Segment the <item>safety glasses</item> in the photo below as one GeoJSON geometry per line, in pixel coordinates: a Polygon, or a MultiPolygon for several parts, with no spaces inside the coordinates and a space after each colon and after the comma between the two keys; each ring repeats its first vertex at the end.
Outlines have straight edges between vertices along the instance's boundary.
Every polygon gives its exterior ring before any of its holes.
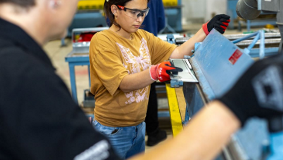
{"type": "Polygon", "coordinates": [[[117,5],[118,9],[121,10],[125,11],[126,15],[127,15],[132,18],[135,19],[139,19],[137,18],[142,17],[144,19],[147,15],[149,11],[150,8],[148,8],[144,10],[133,9],[127,8],[123,6],[119,5],[117,5]]]}

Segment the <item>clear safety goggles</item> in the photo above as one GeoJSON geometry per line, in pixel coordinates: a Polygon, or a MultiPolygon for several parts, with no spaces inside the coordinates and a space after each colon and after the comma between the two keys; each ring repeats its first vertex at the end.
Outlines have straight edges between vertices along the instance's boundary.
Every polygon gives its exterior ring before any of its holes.
{"type": "Polygon", "coordinates": [[[125,11],[126,15],[127,15],[132,18],[135,19],[139,19],[137,18],[142,17],[144,19],[148,14],[150,8],[148,8],[144,10],[133,9],[127,8],[123,6],[119,5],[117,5],[118,9],[121,10],[125,11]]]}

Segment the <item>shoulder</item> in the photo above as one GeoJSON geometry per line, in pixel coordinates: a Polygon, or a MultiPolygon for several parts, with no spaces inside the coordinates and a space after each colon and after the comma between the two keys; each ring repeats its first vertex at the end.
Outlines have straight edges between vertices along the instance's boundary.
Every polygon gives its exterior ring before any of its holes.
{"type": "Polygon", "coordinates": [[[96,37],[105,37],[109,36],[109,31],[108,30],[105,30],[98,32],[93,36],[96,37]]]}
{"type": "Polygon", "coordinates": [[[107,32],[103,31],[101,31],[97,33],[92,37],[91,42],[101,40],[105,40],[109,39],[108,36],[107,32]]]}
{"type": "MultiPolygon", "coordinates": [[[[20,65],[26,62],[26,61],[30,61],[30,59],[26,57],[28,57],[29,56],[23,48],[17,47],[14,45],[10,45],[10,44],[6,46],[0,46],[1,47],[0,54],[0,64],[1,68],[6,67],[11,67],[17,64],[18,65],[20,65]],[[20,63],[21,62],[23,63],[20,63]]],[[[0,71],[5,71],[4,69],[0,71]]]]}
{"type": "Polygon", "coordinates": [[[6,42],[2,39],[0,39],[0,56],[8,55],[12,53],[23,53],[25,52],[22,48],[18,47],[14,46],[16,45],[9,41],[6,42]]]}
{"type": "Polygon", "coordinates": [[[41,76],[43,80],[47,77],[52,75],[56,75],[54,69],[46,65],[35,57],[30,54],[29,52],[22,48],[13,46],[9,46],[2,48],[0,51],[0,74],[1,76],[5,76],[7,81],[13,79],[21,79],[21,83],[22,82],[26,79],[35,78],[41,76]]]}
{"type": "Polygon", "coordinates": [[[95,40],[110,40],[114,38],[115,37],[115,33],[114,35],[109,29],[107,30],[105,30],[98,32],[93,36],[92,41],[95,40]]]}
{"type": "Polygon", "coordinates": [[[2,48],[1,47],[0,54],[0,65],[5,66],[11,66],[15,65],[19,67],[29,64],[31,66],[36,65],[36,67],[44,66],[44,63],[43,63],[31,54],[24,48],[18,47],[14,45],[9,45],[2,48]]]}
{"type": "MultiPolygon", "coordinates": [[[[35,96],[41,94],[40,91],[46,92],[52,88],[56,87],[56,88],[64,86],[66,92],[67,90],[64,83],[60,78],[55,72],[55,70],[47,65],[43,62],[39,60],[35,57],[31,55],[26,51],[20,48],[16,47],[12,48],[8,47],[0,51],[0,76],[5,78],[0,79],[0,85],[2,90],[6,92],[4,96],[8,96],[10,92],[10,94],[19,92],[23,95],[35,96]]],[[[54,93],[56,92],[51,92],[54,93]]]]}
{"type": "Polygon", "coordinates": [[[108,30],[103,30],[105,31],[101,31],[97,33],[92,37],[91,42],[92,47],[93,45],[97,46],[104,45],[102,46],[106,45],[108,46],[111,45],[111,47],[116,40],[117,42],[117,38],[115,38],[115,35],[108,30]]]}

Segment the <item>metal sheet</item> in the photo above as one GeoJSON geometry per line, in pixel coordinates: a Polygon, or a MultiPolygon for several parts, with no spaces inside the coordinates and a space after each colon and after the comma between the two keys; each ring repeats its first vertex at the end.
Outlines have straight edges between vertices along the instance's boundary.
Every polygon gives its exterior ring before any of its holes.
{"type": "Polygon", "coordinates": [[[170,60],[175,66],[183,69],[183,71],[182,72],[178,72],[178,75],[172,75],[169,77],[172,79],[170,80],[175,79],[185,82],[196,82],[194,83],[198,82],[198,81],[194,75],[191,70],[192,68],[189,61],[186,59],[170,59],[170,60]]]}
{"type": "Polygon", "coordinates": [[[232,60],[236,52],[241,52],[241,49],[236,46],[231,42],[215,30],[212,30],[203,42],[201,46],[195,51],[195,56],[191,59],[198,64],[205,77],[213,91],[216,97],[220,96],[228,90],[236,81],[250,65],[254,62],[250,56],[243,53],[239,55],[238,59],[233,60],[234,62],[230,61],[232,60]]]}

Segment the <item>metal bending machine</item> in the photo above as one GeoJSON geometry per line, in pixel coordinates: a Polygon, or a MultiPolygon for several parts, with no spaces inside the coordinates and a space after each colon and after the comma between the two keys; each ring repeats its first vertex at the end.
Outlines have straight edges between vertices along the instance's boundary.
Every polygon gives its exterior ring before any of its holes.
{"type": "MultiPolygon", "coordinates": [[[[185,117],[182,123],[184,125],[208,102],[218,96],[220,96],[230,89],[237,80],[243,73],[254,61],[250,55],[251,51],[258,50],[258,55],[264,57],[264,49],[252,49],[250,48],[256,44],[252,43],[246,48],[244,50],[233,44],[239,42],[238,40],[230,41],[215,30],[213,30],[202,43],[196,44],[194,56],[188,59],[177,60],[175,59],[171,59],[175,66],[183,68],[187,76],[182,76],[182,74],[172,75],[171,87],[178,87],[183,85],[183,91],[186,102],[185,117]]],[[[232,137],[230,144],[224,149],[222,154],[217,159],[246,160],[255,160],[266,159],[267,156],[270,156],[270,148],[278,149],[281,153],[275,155],[283,158],[283,148],[275,144],[274,142],[283,144],[283,132],[279,132],[278,134],[269,134],[266,121],[255,118],[249,121],[245,127],[234,135],[232,137]]],[[[255,36],[255,43],[260,35],[264,35],[262,31],[246,37],[255,36]]],[[[269,55],[278,53],[278,47],[277,52],[269,53],[269,55]]],[[[167,97],[169,102],[171,97],[167,97]]],[[[268,158],[272,160],[276,159],[268,158]]]]}
{"type": "MultiPolygon", "coordinates": [[[[230,89],[237,80],[254,61],[254,58],[263,58],[270,55],[278,54],[282,54],[282,40],[279,34],[270,34],[259,31],[250,35],[239,37],[236,39],[227,36],[225,37],[213,29],[203,42],[195,44],[194,57],[186,57],[182,60],[178,60],[170,59],[175,66],[183,68],[189,77],[184,77],[180,74],[171,76],[171,84],[167,86],[167,92],[170,92],[169,88],[183,86],[183,92],[186,103],[186,107],[177,111],[181,112],[181,120],[176,120],[172,121],[172,127],[174,128],[179,121],[183,126],[207,103],[216,97],[220,96],[230,89]]],[[[229,144],[225,147],[220,155],[215,159],[220,160],[283,160],[283,118],[268,124],[267,121],[257,118],[253,118],[247,122],[244,128],[233,135],[229,144]],[[278,132],[269,133],[270,127],[278,132]]],[[[283,30],[283,9],[283,0],[266,1],[256,0],[240,0],[237,5],[237,11],[240,16],[247,19],[256,18],[259,14],[258,10],[277,12],[277,22],[282,38],[283,30]]],[[[178,43],[186,40],[183,39],[174,39],[168,35],[168,41],[178,43]]],[[[173,129],[173,135],[177,135],[183,128],[178,128],[175,134],[173,129]]],[[[170,113],[175,114],[176,108],[172,110],[170,108],[170,113]]],[[[168,96],[169,105],[171,100],[168,96]]]]}

